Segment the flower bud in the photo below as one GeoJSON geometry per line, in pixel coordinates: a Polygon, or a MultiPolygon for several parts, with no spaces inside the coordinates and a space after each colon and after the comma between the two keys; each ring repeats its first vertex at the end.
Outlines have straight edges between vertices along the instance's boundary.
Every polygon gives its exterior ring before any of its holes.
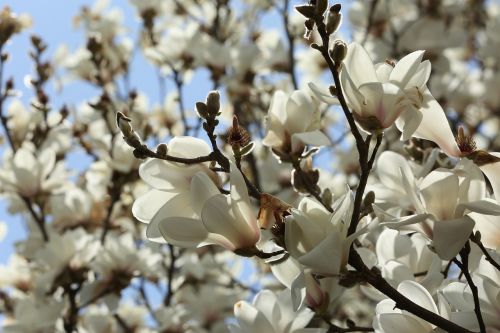
{"type": "Polygon", "coordinates": [[[218,91],[210,91],[208,95],[206,100],[207,110],[210,115],[215,115],[219,112],[220,106],[220,95],[218,91]]]}
{"type": "Polygon", "coordinates": [[[315,10],[315,14],[321,16],[322,16],[327,9],[328,7],[328,0],[317,0],[315,10]]]}
{"type": "Polygon", "coordinates": [[[327,15],[326,24],[326,30],[327,34],[332,34],[336,32],[340,25],[342,18],[342,17],[341,13],[333,9],[336,6],[332,6],[329,11],[327,15]]]}
{"type": "Polygon", "coordinates": [[[335,40],[334,43],[332,50],[331,49],[330,54],[334,62],[337,64],[342,62],[346,56],[347,52],[347,45],[344,41],[340,40],[335,40]]]}

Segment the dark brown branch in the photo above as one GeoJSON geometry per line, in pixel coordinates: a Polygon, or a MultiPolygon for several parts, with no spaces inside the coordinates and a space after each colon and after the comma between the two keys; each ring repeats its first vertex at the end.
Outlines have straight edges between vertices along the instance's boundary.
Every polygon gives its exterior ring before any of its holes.
{"type": "Polygon", "coordinates": [[[476,244],[481,250],[485,256],[486,260],[499,271],[500,271],[500,263],[496,262],[492,256],[490,255],[488,251],[482,243],[479,238],[475,237],[476,236],[471,236],[470,240],[476,244]]]}
{"type": "Polygon", "coordinates": [[[167,293],[164,298],[163,303],[165,306],[169,306],[171,303],[174,292],[172,288],[173,277],[175,269],[175,264],[177,257],[175,253],[175,247],[169,244],[168,245],[170,256],[170,263],[167,270],[167,293]]]}
{"type": "Polygon", "coordinates": [[[289,16],[289,8],[290,0],[284,0],[284,5],[280,12],[282,16],[284,29],[288,43],[288,67],[287,67],[292,83],[294,89],[297,90],[298,88],[298,84],[296,72],[295,67],[295,56],[294,58],[295,50],[295,42],[294,37],[290,29],[289,16]]]}
{"type": "Polygon", "coordinates": [[[357,252],[352,248],[349,258],[349,264],[359,272],[362,273],[363,278],[371,285],[391,299],[396,302],[396,307],[409,312],[435,325],[448,332],[459,333],[472,333],[472,332],[450,321],[427,309],[418,305],[400,293],[395,289],[383,278],[378,270],[371,270],[365,265],[357,252]]]}
{"type": "Polygon", "coordinates": [[[477,286],[474,283],[470,274],[469,269],[469,264],[470,244],[468,240],[460,252],[461,262],[455,258],[453,261],[461,270],[466,279],[473,296],[474,302],[474,309],[480,329],[480,333],[486,333],[486,329],[484,321],[481,312],[477,286]]]}

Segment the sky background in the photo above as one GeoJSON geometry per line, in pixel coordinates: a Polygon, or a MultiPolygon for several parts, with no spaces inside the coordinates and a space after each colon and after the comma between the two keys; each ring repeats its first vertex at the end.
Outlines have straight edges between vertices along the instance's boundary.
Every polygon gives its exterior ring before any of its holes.
{"type": "MultiPolygon", "coordinates": [[[[0,0],[0,9],[6,6],[10,7],[15,14],[27,13],[32,17],[33,23],[31,28],[12,39],[5,49],[10,55],[10,59],[4,69],[4,79],[14,77],[15,86],[21,93],[20,97],[26,107],[34,96],[32,90],[23,83],[26,75],[33,73],[33,65],[27,54],[31,49],[30,35],[35,34],[41,37],[48,45],[47,55],[52,56],[61,44],[66,44],[71,52],[75,50],[84,43],[84,34],[82,30],[74,28],[73,19],[83,6],[92,6],[95,1],[83,0],[0,0]]],[[[131,67],[131,87],[148,94],[150,106],[159,102],[159,94],[157,74],[154,68],[144,60],[140,52],[136,52],[131,67]]],[[[56,91],[54,83],[50,82],[47,87],[53,109],[57,110],[65,104],[75,107],[87,100],[98,95],[98,90],[89,85],[75,82],[65,85],[63,91],[56,91]]],[[[6,222],[7,228],[6,238],[0,241],[0,265],[7,263],[9,258],[13,251],[15,242],[26,237],[25,226],[20,215],[10,215],[7,211],[6,201],[0,197],[0,221],[6,222]]],[[[191,83],[183,92],[187,108],[192,110],[196,101],[204,101],[207,92],[212,88],[207,71],[198,71],[191,83]]],[[[134,39],[140,27],[140,22],[136,15],[135,9],[130,5],[128,0],[109,0],[109,8],[118,7],[123,13],[125,26],[130,30],[128,36],[134,39]]],[[[67,162],[69,169],[83,170],[88,163],[83,152],[73,152],[67,162]]],[[[282,30],[281,21],[277,16],[275,10],[262,17],[262,23],[265,28],[282,30]]],[[[173,84],[167,80],[167,92],[174,89],[173,84]]],[[[304,1],[291,1],[296,5],[304,1]]],[[[347,27],[345,23],[342,30],[347,31],[347,27]]],[[[0,154],[3,154],[3,147],[0,147],[0,154]]],[[[344,6],[347,1],[340,1],[344,6]]]]}

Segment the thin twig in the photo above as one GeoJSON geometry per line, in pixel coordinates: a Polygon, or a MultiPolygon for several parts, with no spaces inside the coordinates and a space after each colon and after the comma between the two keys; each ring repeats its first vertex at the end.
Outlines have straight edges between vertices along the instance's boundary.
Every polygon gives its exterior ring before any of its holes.
{"type": "Polygon", "coordinates": [[[298,84],[297,77],[295,69],[295,56],[294,58],[295,50],[295,42],[294,37],[290,29],[289,16],[289,8],[290,0],[284,0],[284,4],[282,9],[280,11],[283,20],[283,24],[286,36],[288,43],[288,70],[292,83],[294,89],[297,90],[298,88],[298,84]]]}
{"type": "Polygon", "coordinates": [[[479,239],[473,236],[469,239],[473,242],[479,247],[485,256],[486,260],[499,271],[500,271],[500,263],[496,262],[492,256],[490,255],[488,251],[479,239]]]}
{"type": "Polygon", "coordinates": [[[480,329],[480,333],[486,333],[486,329],[484,321],[481,312],[477,286],[473,282],[471,275],[469,271],[469,264],[470,244],[468,240],[460,252],[461,262],[455,258],[453,261],[461,270],[466,279],[473,296],[474,302],[474,309],[480,329]]]}

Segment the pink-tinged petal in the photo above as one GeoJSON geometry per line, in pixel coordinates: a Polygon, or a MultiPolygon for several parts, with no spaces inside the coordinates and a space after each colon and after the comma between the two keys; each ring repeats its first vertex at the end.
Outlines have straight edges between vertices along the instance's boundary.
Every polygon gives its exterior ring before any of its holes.
{"type": "Polygon", "coordinates": [[[184,247],[197,247],[204,242],[205,242],[208,236],[208,232],[203,225],[200,220],[191,218],[181,217],[167,217],[158,222],[158,230],[167,243],[177,246],[184,247]]]}
{"type": "Polygon", "coordinates": [[[429,140],[434,142],[448,155],[454,157],[459,157],[461,154],[460,150],[457,145],[444,111],[437,101],[434,98],[428,89],[426,89],[422,92],[423,96],[422,106],[420,109],[423,115],[422,122],[413,135],[414,137],[429,140]]]}
{"type": "Polygon", "coordinates": [[[370,82],[359,87],[359,91],[365,98],[365,105],[363,113],[364,116],[375,116],[380,122],[383,128],[388,128],[394,123],[404,109],[405,96],[402,90],[397,86],[390,83],[370,82]]]}
{"type": "Polygon", "coordinates": [[[192,178],[191,185],[190,194],[192,207],[193,211],[200,217],[203,206],[208,199],[215,195],[220,194],[220,191],[207,174],[203,172],[199,172],[192,178]]]}
{"type": "Polygon", "coordinates": [[[394,333],[398,332],[411,333],[427,333],[431,331],[432,327],[424,321],[417,319],[410,315],[395,313],[384,313],[377,316],[378,322],[383,332],[387,332],[394,333]]]}
{"type": "Polygon", "coordinates": [[[422,198],[425,203],[426,211],[434,215],[439,220],[445,220],[452,219],[455,215],[455,210],[458,202],[459,178],[448,169],[436,169],[427,175],[422,181],[420,185],[422,198]]]}
{"type": "Polygon", "coordinates": [[[296,133],[304,132],[306,128],[311,122],[315,105],[313,104],[310,96],[304,92],[300,90],[295,90],[290,96],[286,104],[286,121],[284,125],[286,130],[291,134],[296,133]]]}
{"type": "Polygon", "coordinates": [[[172,217],[180,217],[193,218],[193,213],[190,202],[189,193],[178,194],[169,199],[155,214],[150,221],[146,230],[146,235],[149,240],[156,242],[164,243],[165,242],[161,233],[158,227],[162,220],[172,217]]]}
{"type": "Polygon", "coordinates": [[[329,105],[338,105],[339,101],[337,97],[332,96],[330,92],[326,89],[322,87],[318,86],[312,82],[308,82],[308,86],[313,93],[316,98],[325,103],[329,105]]]}
{"type": "Polygon", "coordinates": [[[437,314],[438,314],[438,309],[432,297],[428,291],[418,283],[413,281],[404,281],[399,284],[397,289],[400,293],[409,298],[415,303],[424,308],[437,314]]]}
{"type": "Polygon", "coordinates": [[[207,155],[211,153],[211,149],[209,145],[204,141],[200,139],[189,136],[179,136],[171,139],[168,144],[168,154],[172,156],[187,158],[194,158],[207,155]]]}
{"type": "Polygon", "coordinates": [[[155,189],[151,189],[146,193],[137,198],[134,202],[132,208],[132,213],[136,219],[140,221],[145,223],[149,223],[152,218],[165,203],[173,198],[178,193],[173,193],[161,191],[155,189]]]}
{"type": "Polygon", "coordinates": [[[398,61],[391,73],[390,78],[391,81],[397,84],[404,89],[417,72],[421,63],[424,51],[420,50],[411,53],[407,55],[398,61]]]}
{"type": "MultiPolygon", "coordinates": [[[[500,201],[500,162],[496,162],[494,163],[486,164],[480,167],[481,170],[486,176],[492,185],[493,193],[497,201],[500,201]]],[[[498,152],[494,152],[489,154],[498,157],[500,157],[500,153],[498,152]]]]}
{"type": "Polygon", "coordinates": [[[343,63],[344,67],[343,71],[347,71],[355,84],[359,89],[359,86],[365,83],[370,82],[376,82],[380,80],[377,77],[374,65],[372,60],[364,48],[360,44],[356,43],[351,43],[348,47],[348,51],[345,58],[343,63]]]}
{"type": "Polygon", "coordinates": [[[330,141],[328,137],[322,132],[318,130],[307,132],[293,134],[291,137],[292,147],[292,151],[298,151],[301,146],[305,145],[309,145],[317,147],[330,145],[330,141]]]}
{"type": "Polygon", "coordinates": [[[457,255],[469,238],[474,227],[475,223],[470,217],[466,216],[458,219],[438,221],[434,224],[433,235],[433,244],[436,252],[441,259],[446,260],[451,260],[457,255]]]}

